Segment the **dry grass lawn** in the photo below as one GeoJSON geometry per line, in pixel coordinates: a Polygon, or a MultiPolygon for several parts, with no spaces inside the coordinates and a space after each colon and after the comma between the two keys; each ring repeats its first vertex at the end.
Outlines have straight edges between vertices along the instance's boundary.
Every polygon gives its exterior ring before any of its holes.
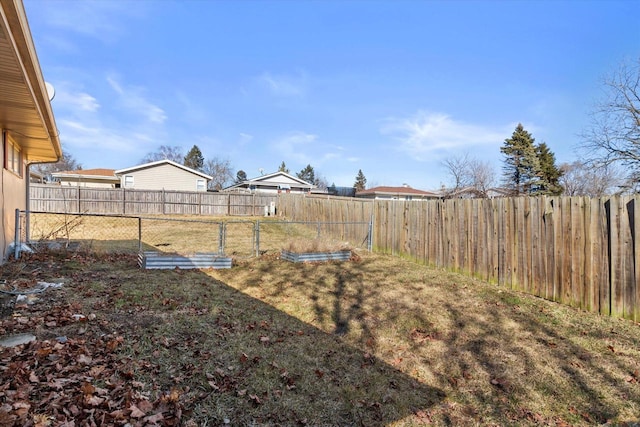
{"type": "Polygon", "coordinates": [[[288,224],[275,217],[245,217],[241,218],[198,216],[194,215],[166,216],[146,216],[139,221],[134,217],[105,216],[93,215],[81,216],[70,214],[32,214],[30,220],[30,240],[36,242],[58,241],[65,245],[71,242],[79,243],[83,249],[95,252],[137,252],[140,238],[142,250],[149,250],[187,254],[199,252],[219,253],[220,245],[221,224],[224,223],[224,252],[229,256],[246,258],[256,254],[256,241],[255,222],[260,221],[260,245],[259,249],[260,253],[278,251],[293,241],[300,239],[312,239],[317,236],[316,225],[288,224]]]}
{"type": "Polygon", "coordinates": [[[640,325],[631,322],[590,314],[457,275],[420,266],[398,258],[369,254],[347,263],[292,264],[271,255],[238,263],[232,269],[211,271],[140,271],[131,256],[77,254],[37,254],[2,267],[2,279],[65,280],[64,289],[45,291],[33,305],[17,306],[14,315],[1,320],[0,333],[33,332],[39,340],[16,349],[4,349],[0,354],[4,368],[0,372],[0,421],[12,416],[16,425],[35,425],[34,420],[47,420],[52,425],[76,424],[155,425],[475,425],[629,425],[640,420],[640,325]],[[70,402],[78,412],[65,411],[70,402]],[[76,313],[87,316],[76,322],[76,313]],[[72,381],[56,381],[65,375],[72,381]]]}

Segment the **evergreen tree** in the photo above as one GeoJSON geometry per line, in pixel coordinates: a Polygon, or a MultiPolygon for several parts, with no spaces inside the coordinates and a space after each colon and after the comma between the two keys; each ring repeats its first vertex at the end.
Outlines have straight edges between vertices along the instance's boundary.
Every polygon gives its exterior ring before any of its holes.
{"type": "Polygon", "coordinates": [[[524,129],[522,124],[518,124],[510,139],[506,139],[503,146],[500,150],[505,155],[503,171],[504,186],[511,189],[513,195],[530,194],[536,191],[540,184],[540,166],[534,143],[536,141],[529,132],[524,129]]]}
{"type": "Polygon", "coordinates": [[[279,172],[283,172],[289,174],[290,172],[290,171],[286,166],[285,162],[283,160],[282,162],[278,169],[279,172]]]}
{"type": "Polygon", "coordinates": [[[337,193],[337,189],[335,183],[332,183],[331,186],[329,186],[327,190],[328,190],[328,194],[332,195],[336,195],[337,193]]]}
{"type": "Polygon", "coordinates": [[[239,169],[236,175],[236,184],[242,183],[242,182],[247,180],[247,176],[245,171],[239,169]]]}
{"type": "Polygon", "coordinates": [[[354,185],[354,187],[357,191],[361,191],[365,190],[367,181],[361,169],[359,169],[354,185]]]}
{"type": "Polygon", "coordinates": [[[196,144],[194,145],[184,158],[183,164],[188,167],[192,169],[200,171],[204,165],[204,158],[201,151],[196,144]]]}
{"type": "Polygon", "coordinates": [[[303,168],[300,172],[296,174],[297,177],[310,184],[314,184],[314,186],[316,182],[314,168],[309,164],[304,168],[303,168]]]}
{"type": "Polygon", "coordinates": [[[560,178],[563,174],[561,170],[556,166],[554,154],[545,143],[541,143],[536,148],[536,153],[540,167],[540,184],[537,192],[535,194],[558,196],[563,193],[563,189],[559,182],[560,178]]]}

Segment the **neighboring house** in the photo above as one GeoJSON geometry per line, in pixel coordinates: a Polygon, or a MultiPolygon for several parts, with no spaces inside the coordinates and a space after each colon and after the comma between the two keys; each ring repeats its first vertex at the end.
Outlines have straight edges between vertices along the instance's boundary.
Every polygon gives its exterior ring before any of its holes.
{"type": "Polygon", "coordinates": [[[51,175],[61,186],[67,186],[101,188],[116,188],[120,187],[120,178],[115,175],[115,170],[111,169],[92,169],[69,171],[65,171],[53,172],[51,175]]]}
{"type": "Polygon", "coordinates": [[[504,197],[508,197],[512,196],[512,190],[506,188],[492,187],[487,190],[487,197],[489,198],[504,197]]]}
{"type": "Polygon", "coordinates": [[[244,191],[268,193],[296,193],[305,194],[316,188],[316,186],[284,172],[273,173],[246,180],[226,188],[222,191],[244,191]]]}
{"type": "Polygon", "coordinates": [[[29,182],[32,183],[40,184],[44,183],[45,179],[45,175],[37,171],[29,169],[29,182]]]}
{"type": "Polygon", "coordinates": [[[128,189],[161,190],[192,191],[207,191],[207,186],[212,177],[203,173],[169,160],[161,160],[115,171],[115,175],[120,179],[120,187],[128,189]]]}
{"type": "Polygon", "coordinates": [[[355,194],[355,197],[379,200],[427,200],[440,198],[439,194],[432,192],[415,189],[406,184],[400,187],[380,186],[360,191],[355,194]]]}
{"type": "Polygon", "coordinates": [[[21,0],[0,0],[0,132],[3,166],[0,181],[2,220],[0,224],[0,259],[6,259],[8,245],[14,240],[15,230],[15,209],[27,210],[27,196],[30,177],[29,166],[34,163],[56,162],[61,158],[62,153],[56,125],[46,86],[38,60],[23,4],[21,0]]]}
{"type": "Polygon", "coordinates": [[[456,190],[449,190],[443,189],[441,193],[443,198],[484,198],[507,197],[511,195],[510,190],[505,188],[493,187],[486,190],[486,194],[484,194],[473,187],[466,187],[456,190]]]}

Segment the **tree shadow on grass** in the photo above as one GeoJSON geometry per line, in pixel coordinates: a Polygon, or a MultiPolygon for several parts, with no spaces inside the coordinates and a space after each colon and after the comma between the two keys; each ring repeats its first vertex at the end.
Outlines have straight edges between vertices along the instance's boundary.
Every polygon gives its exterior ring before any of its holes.
{"type": "MultiPolygon", "coordinates": [[[[235,368],[227,375],[237,384],[231,395],[246,389],[248,395],[257,396],[261,404],[247,398],[245,407],[226,408],[234,412],[230,419],[242,417],[243,423],[249,421],[281,424],[299,423],[313,425],[325,424],[336,425],[386,425],[429,409],[445,398],[442,391],[424,384],[389,365],[369,352],[351,346],[335,334],[327,333],[281,311],[234,288],[218,284],[217,296],[231,302],[218,312],[213,324],[222,324],[226,328],[215,348],[223,353],[214,356],[226,366],[235,368]]],[[[349,319],[336,319],[336,325],[348,325],[349,319]]],[[[219,405],[219,396],[211,395],[211,404],[219,405]]],[[[195,332],[190,325],[189,333],[195,332]]]]}
{"type": "Polygon", "coordinates": [[[358,263],[315,265],[290,265],[277,260],[251,263],[247,274],[234,286],[288,312],[292,312],[342,340],[364,350],[381,355],[386,361],[414,373],[430,376],[429,384],[441,389],[460,406],[440,415],[443,423],[504,422],[516,424],[559,423],[568,422],[578,426],[611,421],[631,422],[629,415],[639,408],[640,396],[637,373],[638,365],[634,357],[637,339],[616,333],[616,320],[606,323],[605,319],[532,297],[505,290],[460,276],[424,269],[423,277],[405,277],[402,268],[405,262],[398,259],[396,267],[381,263],[379,259],[366,257],[358,263]],[[598,334],[591,329],[599,322],[603,324],[598,334]],[[379,342],[382,335],[393,344],[379,342]],[[298,309],[295,304],[309,307],[298,309]]]}
{"type": "MultiPolygon", "coordinates": [[[[142,270],[137,267],[133,256],[95,258],[91,255],[51,258],[43,255],[32,258],[31,265],[47,281],[48,270],[56,277],[68,277],[72,280],[51,304],[60,305],[65,299],[74,312],[95,314],[95,320],[78,324],[71,322],[8,323],[2,327],[34,328],[39,341],[63,336],[70,342],[82,342],[87,349],[95,349],[91,342],[101,340],[105,334],[121,334],[124,339],[118,349],[121,365],[119,369],[143,394],[166,393],[177,388],[183,408],[183,421],[190,420],[198,425],[297,425],[387,425],[428,411],[444,399],[443,390],[426,385],[391,366],[367,351],[348,344],[337,334],[325,332],[198,270],[142,270]],[[36,261],[48,266],[49,270],[35,266],[36,261]]],[[[81,414],[85,403],[95,416],[104,408],[86,402],[79,388],[71,383],[58,391],[76,402],[81,414]]],[[[54,307],[37,305],[22,307],[24,319],[45,319],[54,307]]],[[[104,410],[105,421],[117,409],[128,410],[129,406],[119,408],[112,402],[104,410]]],[[[354,315],[346,314],[334,319],[339,324],[352,325],[354,315]]],[[[99,386],[106,380],[95,375],[85,380],[99,386]]],[[[35,374],[43,379],[55,373],[45,372],[44,363],[35,374]]],[[[43,388],[42,393],[48,392],[49,385],[44,381],[31,386],[43,388]]],[[[98,359],[97,350],[85,350],[98,359]]],[[[40,407],[35,401],[32,408],[40,407]]]]}
{"type": "MultiPolygon", "coordinates": [[[[450,287],[449,302],[443,303],[443,309],[459,326],[442,339],[451,358],[450,372],[455,384],[463,386],[467,375],[484,378],[493,387],[493,397],[487,401],[479,392],[470,398],[487,407],[494,417],[507,417],[515,423],[568,422],[574,425],[587,425],[638,421],[628,419],[634,409],[626,406],[628,402],[640,402],[640,389],[624,380],[639,366],[632,355],[606,351],[607,341],[581,341],[595,322],[583,321],[591,317],[597,322],[603,320],[597,316],[533,297],[496,289],[491,291],[492,296],[481,312],[465,309],[464,305],[453,302],[469,300],[469,291],[461,286],[450,287]],[[547,415],[538,413],[535,408],[546,408],[547,415]],[[554,309],[565,314],[553,314],[554,309]]],[[[615,320],[610,319],[609,331],[616,337],[615,320]]],[[[633,346],[633,339],[626,344],[633,346]]]]}

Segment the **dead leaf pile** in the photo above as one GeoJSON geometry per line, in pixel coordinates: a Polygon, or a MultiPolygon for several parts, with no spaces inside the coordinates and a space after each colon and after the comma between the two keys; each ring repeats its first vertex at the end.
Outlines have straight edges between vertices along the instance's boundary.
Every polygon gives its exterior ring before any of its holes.
{"type": "MultiPolygon", "coordinates": [[[[97,426],[101,425],[162,426],[180,425],[183,414],[183,394],[179,389],[163,390],[155,384],[149,384],[136,380],[149,366],[135,360],[124,358],[119,349],[131,346],[115,326],[96,319],[95,314],[83,314],[84,307],[79,302],[67,303],[63,291],[56,290],[39,294],[40,300],[34,305],[17,305],[11,316],[0,319],[0,335],[9,335],[22,332],[33,332],[39,339],[28,344],[10,348],[0,347],[0,426],[97,426]]],[[[50,254],[32,254],[28,260],[31,272],[24,270],[24,274],[34,278],[43,274],[58,275],[62,268],[50,254]]],[[[91,258],[79,254],[62,260],[72,267],[78,265],[77,271],[64,271],[65,276],[74,278],[76,283],[84,282],[91,271],[85,267],[92,262],[91,258]]]]}
{"type": "Polygon", "coordinates": [[[123,362],[114,352],[123,342],[122,336],[107,336],[95,340],[69,339],[35,341],[25,346],[4,349],[0,355],[2,366],[0,392],[0,426],[28,426],[123,425],[128,424],[134,426],[179,425],[182,413],[179,391],[175,390],[164,393],[152,400],[148,385],[135,380],[133,367],[123,362]]]}

